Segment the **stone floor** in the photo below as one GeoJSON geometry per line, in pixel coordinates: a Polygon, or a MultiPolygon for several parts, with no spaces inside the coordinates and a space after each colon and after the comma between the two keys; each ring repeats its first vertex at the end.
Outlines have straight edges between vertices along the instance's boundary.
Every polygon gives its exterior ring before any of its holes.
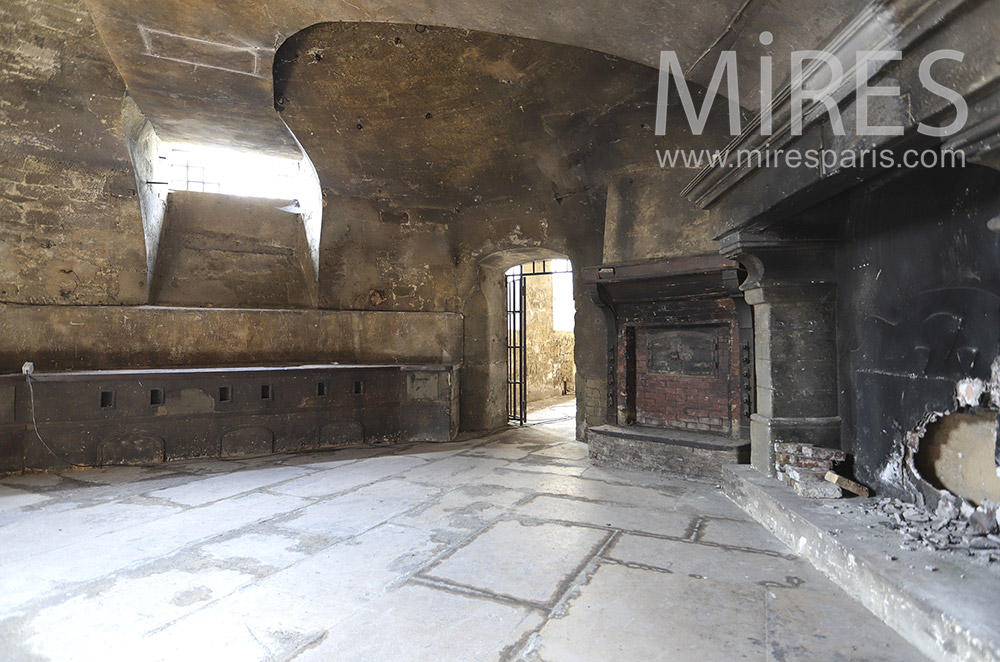
{"type": "Polygon", "coordinates": [[[407,660],[459,661],[464,660],[817,660],[914,661],[921,655],[751,520],[712,484],[592,467],[584,445],[573,440],[573,408],[564,406],[533,413],[530,426],[458,443],[363,449],[229,461],[186,461],[153,468],[114,468],[6,478],[0,484],[0,656],[4,660],[407,660]]]}

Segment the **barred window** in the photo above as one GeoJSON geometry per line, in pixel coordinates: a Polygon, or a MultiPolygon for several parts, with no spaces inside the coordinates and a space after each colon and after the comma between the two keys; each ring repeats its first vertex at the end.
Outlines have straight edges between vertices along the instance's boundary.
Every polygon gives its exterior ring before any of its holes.
{"type": "Polygon", "coordinates": [[[169,190],[204,192],[238,196],[289,199],[301,199],[304,186],[308,186],[308,178],[303,176],[303,162],[299,160],[259,155],[235,151],[174,146],[170,150],[167,157],[170,168],[169,190]]]}

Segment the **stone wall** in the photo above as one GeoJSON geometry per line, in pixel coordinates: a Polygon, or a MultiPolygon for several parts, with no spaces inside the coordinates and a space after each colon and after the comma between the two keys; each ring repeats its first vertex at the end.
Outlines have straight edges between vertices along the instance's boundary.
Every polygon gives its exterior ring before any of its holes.
{"type": "Polygon", "coordinates": [[[42,304],[136,304],[145,302],[146,272],[143,231],[136,186],[123,135],[122,112],[125,86],[105,49],[84,4],[75,0],[53,3],[10,0],[0,10],[0,85],[5,102],[0,111],[0,301],[42,304]]]}
{"type": "Polygon", "coordinates": [[[161,224],[166,197],[151,182],[165,174],[154,163],[157,139],[150,124],[130,99],[84,4],[73,0],[57,3],[14,0],[0,8],[0,80],[7,103],[0,112],[0,358],[0,371],[19,371],[23,361],[33,361],[39,371],[141,367],[197,367],[342,362],[461,364],[463,351],[461,315],[447,313],[296,311],[289,307],[315,307],[315,276],[297,217],[244,199],[192,196],[161,224]],[[215,310],[148,306],[149,273],[159,273],[152,302],[186,306],[215,306],[215,310]],[[150,220],[144,231],[141,204],[150,220]],[[156,251],[164,231],[166,227],[163,251],[156,251]],[[133,169],[126,140],[138,165],[133,169]],[[232,310],[257,306],[269,310],[232,310]]]}
{"type": "Polygon", "coordinates": [[[130,307],[33,306],[0,304],[0,372],[20,371],[23,361],[33,361],[40,371],[144,367],[196,367],[322,363],[421,363],[462,364],[462,317],[448,313],[405,313],[352,311],[208,310],[189,308],[130,307]]]}
{"type": "MultiPolygon", "coordinates": [[[[0,132],[0,296],[3,312],[0,364],[14,371],[27,359],[46,369],[294,363],[320,360],[465,362],[461,408],[465,430],[503,425],[502,269],[536,257],[566,256],[579,266],[601,264],[605,253],[624,258],[703,252],[712,234],[699,213],[680,205],[674,193],[691,172],[663,173],[655,164],[649,122],[655,108],[656,71],[644,65],[556,44],[437,28],[418,34],[411,25],[339,25],[305,29],[278,52],[276,90],[282,117],[314,161],[324,194],[318,278],[312,279],[298,229],[277,238],[254,230],[279,221],[233,205],[224,215],[203,207],[182,222],[167,215],[151,161],[154,125],[166,135],[205,113],[193,108],[197,98],[145,91],[131,101],[85,6],[75,0],[54,4],[16,0],[4,6],[0,49],[6,63],[0,79],[12,104],[4,109],[0,132]],[[190,110],[188,119],[156,122],[150,106],[190,110]],[[147,308],[150,303],[202,309],[147,308]],[[377,91],[387,87],[397,90],[387,99],[377,91]],[[130,164],[126,135],[137,163],[130,164]],[[614,239],[605,242],[606,221],[614,239]]],[[[579,428],[603,423],[607,407],[605,316],[577,286],[576,383],[579,428]]],[[[260,83],[205,69],[192,78],[194,84],[260,91],[260,83]]],[[[249,149],[252,132],[245,126],[236,143],[249,149]]]]}
{"type": "Polygon", "coordinates": [[[527,371],[527,400],[531,402],[573,393],[575,388],[574,335],[572,331],[555,331],[553,323],[553,275],[527,277],[526,295],[527,305],[526,313],[527,371]]]}
{"type": "Polygon", "coordinates": [[[946,489],[952,493],[977,504],[989,501],[1000,504],[1000,477],[996,459],[998,424],[996,411],[981,411],[974,413],[958,413],[947,416],[929,426],[915,459],[915,465],[923,479],[940,489],[946,489]]]}
{"type": "MultiPolygon", "coordinates": [[[[587,137],[594,124],[616,125],[602,119],[655,83],[655,70],[594,53],[528,40],[437,28],[418,33],[410,26],[363,24],[325,24],[306,29],[287,41],[276,55],[276,89],[281,115],[313,160],[323,188],[325,208],[320,254],[319,299],[322,307],[373,310],[460,312],[465,318],[466,368],[463,374],[462,411],[463,429],[492,429],[506,423],[503,270],[527,260],[565,256],[577,266],[600,263],[606,202],[602,175],[583,166],[595,144],[587,137]]],[[[604,321],[586,296],[577,295],[579,325],[585,339],[576,351],[577,379],[604,388],[604,321]]]]}
{"type": "MultiPolygon", "coordinates": [[[[602,186],[606,189],[604,263],[613,263],[660,258],[671,258],[716,253],[718,249],[717,237],[723,228],[719,221],[686,199],[682,192],[702,168],[695,163],[687,164],[680,157],[680,151],[689,150],[699,155],[722,149],[730,139],[723,104],[716,102],[707,120],[706,128],[702,135],[693,135],[685,121],[672,120],[664,137],[654,135],[652,122],[657,112],[656,86],[651,86],[632,103],[624,104],[607,118],[614,123],[614,130],[602,140],[594,140],[588,166],[600,175],[602,186]],[[679,157],[672,165],[666,157],[676,152],[679,157]]],[[[684,112],[673,94],[668,107],[668,117],[684,117],[684,112]]]]}

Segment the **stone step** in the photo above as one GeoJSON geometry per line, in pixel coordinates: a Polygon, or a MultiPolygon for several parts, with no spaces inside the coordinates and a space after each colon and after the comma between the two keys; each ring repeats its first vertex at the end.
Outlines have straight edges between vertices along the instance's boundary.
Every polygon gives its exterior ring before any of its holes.
{"type": "Polygon", "coordinates": [[[722,466],[749,462],[750,441],[717,435],[639,426],[622,427],[606,425],[588,428],[587,437],[591,459],[599,465],[650,471],[666,472],[695,477],[720,478],[722,466]]]}
{"type": "Polygon", "coordinates": [[[1000,621],[996,607],[1000,589],[1000,575],[992,568],[976,566],[961,557],[923,549],[905,550],[900,548],[901,534],[877,524],[870,528],[873,520],[844,507],[842,502],[821,502],[796,496],[787,486],[748,467],[726,466],[722,472],[723,487],[727,495],[751,516],[909,642],[933,659],[983,661],[1000,659],[1000,621]]]}

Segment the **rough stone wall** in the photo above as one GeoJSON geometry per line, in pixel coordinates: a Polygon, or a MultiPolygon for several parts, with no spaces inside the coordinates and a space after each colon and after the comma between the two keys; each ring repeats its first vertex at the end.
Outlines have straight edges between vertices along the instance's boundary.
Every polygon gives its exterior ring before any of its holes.
{"type": "Polygon", "coordinates": [[[598,129],[608,133],[604,140],[595,140],[593,150],[588,156],[588,167],[601,177],[607,191],[605,214],[604,263],[708,254],[718,251],[716,239],[722,228],[719,222],[687,200],[682,191],[700,171],[700,166],[686,166],[680,156],[673,166],[665,159],[666,154],[689,150],[701,155],[723,148],[730,140],[728,122],[724,105],[716,102],[702,135],[692,135],[675,94],[670,95],[668,135],[655,137],[653,125],[657,104],[657,87],[651,87],[633,101],[617,108],[598,129]]]}
{"type": "Polygon", "coordinates": [[[475,277],[475,263],[460,252],[450,220],[423,209],[384,209],[378,202],[356,197],[336,196],[327,188],[320,253],[320,303],[322,307],[344,309],[425,311],[432,310],[457,310],[461,308],[460,292],[467,291],[475,277]]]}
{"type": "Polygon", "coordinates": [[[34,361],[38,370],[255,365],[319,362],[461,363],[461,318],[445,313],[437,315],[279,310],[291,306],[315,305],[314,274],[301,240],[301,225],[294,215],[280,213],[290,221],[280,238],[263,231],[272,220],[238,208],[197,210],[190,227],[174,222],[176,242],[167,240],[162,256],[154,252],[161,235],[160,221],[166,198],[144,182],[162,179],[151,162],[156,140],[151,125],[125,97],[125,88],[83,3],[72,0],[56,3],[16,0],[0,4],[0,82],[3,86],[0,127],[0,371],[17,371],[25,360],[34,361]],[[201,310],[147,307],[147,257],[151,266],[158,264],[168,284],[174,276],[200,273],[205,279],[159,288],[159,301],[185,305],[268,306],[275,310],[201,310]],[[220,224],[228,224],[228,262],[200,261],[220,224]],[[139,201],[147,206],[148,234],[144,230],[139,201]],[[126,133],[133,152],[141,168],[130,164],[126,133]],[[221,277],[233,288],[208,287],[221,277]],[[241,253],[241,246],[259,250],[241,253]]]}
{"type": "Polygon", "coordinates": [[[125,88],[100,39],[84,3],[72,0],[56,3],[11,0],[0,5],[0,85],[5,102],[0,108],[0,301],[55,304],[136,304],[145,302],[146,268],[142,223],[135,181],[125,146],[121,117],[125,88]]]}
{"type": "MultiPolygon", "coordinates": [[[[608,199],[606,212],[605,263],[611,263],[645,259],[686,256],[710,253],[718,250],[714,237],[718,228],[712,225],[708,212],[694,208],[680,193],[697,171],[682,168],[662,170],[657,166],[615,174],[608,182],[608,199]]],[[[642,157],[655,162],[654,149],[649,149],[650,154],[642,157]]]]}
{"type": "MultiPolygon", "coordinates": [[[[313,159],[323,187],[325,208],[320,257],[320,306],[372,310],[461,312],[465,318],[466,343],[462,409],[463,429],[493,428],[505,423],[505,375],[503,270],[527,260],[567,256],[576,266],[601,262],[605,201],[602,178],[583,164],[593,147],[590,134],[605,115],[656,80],[652,69],[550,44],[435,28],[416,34],[411,26],[361,25],[317,25],[289,40],[276,56],[276,94],[283,117],[313,159]]],[[[578,335],[585,343],[576,349],[577,379],[604,384],[604,319],[578,287],[578,335]]]]}
{"type": "MultiPolygon", "coordinates": [[[[405,70],[419,56],[413,25],[358,28],[385,32],[359,49],[343,45],[342,34],[298,62],[301,85],[282,88],[283,115],[315,162],[325,194],[318,291],[310,293],[309,271],[291,256],[253,251],[231,260],[208,259],[212,217],[172,236],[170,222],[142,224],[140,198],[151,209],[162,203],[142,187],[154,170],[131,167],[123,133],[124,87],[83,6],[73,0],[56,5],[16,0],[3,7],[0,81],[13,105],[0,109],[0,179],[0,301],[28,306],[6,308],[3,362],[13,368],[32,358],[55,367],[120,367],[137,361],[146,365],[227,365],[237,363],[299,362],[321,354],[451,362],[469,357],[463,377],[463,428],[490,428],[503,423],[502,281],[500,269],[540,255],[567,257],[579,266],[602,263],[609,197],[617,200],[615,237],[623,236],[634,219],[623,199],[633,200],[650,232],[625,240],[614,255],[703,253],[709,231],[686,235],[689,218],[665,198],[657,208],[670,211],[668,229],[656,229],[662,219],[643,198],[608,191],[608,182],[627,176],[636,158],[655,164],[648,125],[655,111],[655,70],[600,54],[550,44],[456,31],[458,46],[429,47],[425,70],[405,70]],[[178,305],[290,307],[392,312],[394,323],[365,325],[369,338],[356,337],[361,316],[323,316],[319,332],[294,311],[269,311],[263,328],[246,312],[137,309],[148,301],[178,305]],[[353,58],[358,76],[346,81],[354,95],[325,96],[312,79],[343,82],[353,58]],[[316,339],[318,332],[351,340],[345,345],[316,339]],[[30,304],[75,304],[80,310],[64,311],[30,304]],[[452,312],[464,314],[464,331],[450,322],[452,312]],[[330,98],[350,101],[344,109],[324,105],[330,98]],[[493,255],[503,259],[487,269],[481,265],[493,255]],[[383,38],[401,30],[401,42],[383,38]],[[397,317],[402,312],[438,314],[397,317]]],[[[603,423],[607,405],[605,318],[577,282],[576,386],[580,427],[603,423]]],[[[654,197],[661,172],[653,166],[647,190],[654,197]]],[[[138,144],[150,138],[141,126],[127,134],[138,144]]]]}
{"type": "Polygon", "coordinates": [[[574,336],[572,332],[553,330],[553,276],[548,275],[528,277],[526,289],[527,395],[528,403],[574,392],[575,386],[574,336]]]}
{"type": "Polygon", "coordinates": [[[123,105],[122,118],[126,144],[135,175],[137,191],[142,215],[142,222],[145,240],[147,272],[146,287],[148,296],[154,271],[167,203],[168,187],[165,183],[170,180],[170,166],[166,159],[160,158],[163,150],[162,143],[152,124],[128,95],[123,105]],[[156,184],[147,184],[147,182],[159,182],[156,184]]]}
{"type": "Polygon", "coordinates": [[[132,367],[199,367],[325,363],[442,363],[458,366],[462,360],[462,321],[459,315],[444,313],[407,313],[350,311],[204,310],[189,308],[137,307],[33,306],[0,304],[0,372],[19,372],[23,361],[33,361],[38,371],[127,368],[132,367]]]}
{"type": "MultiPolygon", "coordinates": [[[[786,0],[754,0],[751,12],[742,1],[724,0],[696,3],[681,0],[628,0],[616,3],[555,0],[509,3],[440,1],[415,3],[409,0],[287,2],[262,4],[253,0],[228,0],[223,6],[212,0],[87,0],[138,104],[146,108],[167,139],[284,151],[294,156],[295,145],[272,109],[267,69],[270,54],[286,36],[317,24],[375,21],[405,26],[399,41],[382,39],[381,44],[405,54],[412,41],[440,26],[522,37],[590,49],[654,67],[658,66],[661,47],[677,51],[690,80],[704,86],[711,82],[719,51],[736,50],[740,64],[740,95],[746,107],[758,107],[754,91],[759,89],[760,55],[774,56],[777,72],[788,71],[787,55],[795,50],[818,47],[832,30],[869,0],[793,3],[786,0]],[[764,48],[756,38],[765,29],[773,34],[774,44],[764,48]]],[[[519,72],[502,62],[494,70],[512,83],[519,72]]],[[[331,60],[332,52],[319,50],[313,64],[331,60]]],[[[595,92],[601,83],[581,86],[586,92],[595,92]]],[[[572,61],[562,67],[564,75],[578,65],[572,61]]],[[[424,79],[415,77],[410,85],[419,89],[424,79]]]]}

